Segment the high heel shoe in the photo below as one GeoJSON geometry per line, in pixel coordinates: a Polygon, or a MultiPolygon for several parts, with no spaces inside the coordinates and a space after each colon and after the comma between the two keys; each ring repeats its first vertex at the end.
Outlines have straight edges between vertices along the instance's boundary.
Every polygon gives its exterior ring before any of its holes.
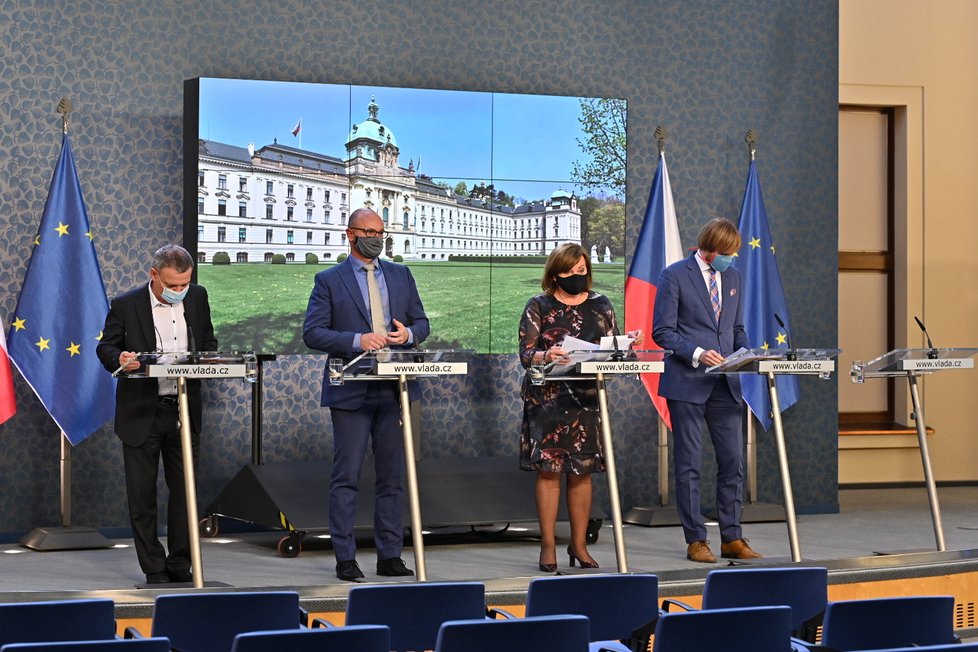
{"type": "MultiPolygon", "coordinates": [[[[554,557],[555,561],[552,563],[544,563],[543,561],[539,561],[538,565],[541,572],[549,573],[553,573],[557,571],[556,555],[556,551],[554,548],[554,557]]],[[[542,557],[542,551],[541,553],[541,559],[542,557]]]]}
{"type": "Polygon", "coordinates": [[[569,559],[569,567],[575,567],[575,561],[579,564],[582,569],[587,568],[599,568],[599,564],[593,559],[589,561],[583,559],[574,553],[570,545],[568,545],[567,552],[569,559]]]}

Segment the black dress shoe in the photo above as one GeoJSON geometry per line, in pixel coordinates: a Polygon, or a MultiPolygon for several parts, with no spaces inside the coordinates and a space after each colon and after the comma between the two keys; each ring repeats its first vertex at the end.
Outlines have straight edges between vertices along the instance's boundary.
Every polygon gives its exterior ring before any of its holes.
{"type": "Polygon", "coordinates": [[[356,581],[365,577],[355,560],[347,560],[345,561],[338,561],[336,565],[336,577],[345,581],[356,581]]]}
{"type": "Polygon", "coordinates": [[[172,583],[192,583],[193,579],[192,572],[189,570],[171,570],[167,572],[172,583]]]}
{"type": "Polygon", "coordinates": [[[146,584],[166,584],[172,582],[168,573],[164,571],[165,572],[150,573],[146,575],[146,584]]]}
{"type": "Polygon", "coordinates": [[[406,576],[413,576],[414,572],[406,566],[404,562],[399,556],[398,558],[378,559],[377,564],[377,574],[381,576],[389,576],[393,577],[406,576]]]}

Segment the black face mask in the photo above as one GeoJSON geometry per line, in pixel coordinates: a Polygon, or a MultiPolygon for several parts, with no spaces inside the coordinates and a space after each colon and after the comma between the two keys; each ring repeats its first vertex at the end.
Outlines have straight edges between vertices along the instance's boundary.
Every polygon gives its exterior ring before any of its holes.
{"type": "Polygon", "coordinates": [[[588,278],[586,274],[573,274],[567,277],[555,276],[555,282],[562,290],[569,295],[576,295],[586,291],[587,287],[588,278]]]}

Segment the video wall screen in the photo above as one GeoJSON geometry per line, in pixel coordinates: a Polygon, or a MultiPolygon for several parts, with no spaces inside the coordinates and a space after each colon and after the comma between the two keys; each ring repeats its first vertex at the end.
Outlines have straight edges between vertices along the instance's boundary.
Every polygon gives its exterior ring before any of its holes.
{"type": "Polygon", "coordinates": [[[343,261],[349,252],[346,231],[349,213],[367,206],[383,217],[387,235],[383,257],[410,266],[432,325],[426,348],[466,347],[481,353],[512,353],[517,350],[519,321],[526,301],[537,292],[547,254],[566,241],[582,244],[594,263],[595,290],[610,297],[623,320],[626,150],[626,103],[624,99],[553,96],[228,79],[202,78],[185,81],[185,205],[184,244],[197,257],[196,280],[207,288],[220,349],[285,354],[308,352],[302,341],[302,324],[315,273],[343,261]]]}

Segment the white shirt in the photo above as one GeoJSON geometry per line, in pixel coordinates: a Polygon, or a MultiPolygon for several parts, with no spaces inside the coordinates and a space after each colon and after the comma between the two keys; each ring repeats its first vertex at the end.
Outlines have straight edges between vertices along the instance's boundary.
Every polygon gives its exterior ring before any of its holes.
{"type": "MultiPolygon", "coordinates": [[[[173,304],[169,304],[157,299],[152,290],[152,283],[150,283],[150,298],[156,342],[156,352],[185,352],[189,349],[188,329],[186,321],[183,302],[173,304]]],[[[159,395],[175,395],[177,391],[177,380],[160,380],[159,381],[159,395]]]]}
{"type": "MultiPolygon", "coordinates": [[[[703,252],[699,249],[695,256],[696,261],[698,264],[702,273],[708,296],[710,293],[710,274],[713,269],[711,265],[703,257],[703,252]]],[[[705,351],[702,347],[697,347],[694,351],[692,358],[692,366],[695,368],[699,366],[699,361],[700,357],[705,351]]],[[[715,275],[715,280],[722,311],[722,274],[718,271],[715,275]]]]}

